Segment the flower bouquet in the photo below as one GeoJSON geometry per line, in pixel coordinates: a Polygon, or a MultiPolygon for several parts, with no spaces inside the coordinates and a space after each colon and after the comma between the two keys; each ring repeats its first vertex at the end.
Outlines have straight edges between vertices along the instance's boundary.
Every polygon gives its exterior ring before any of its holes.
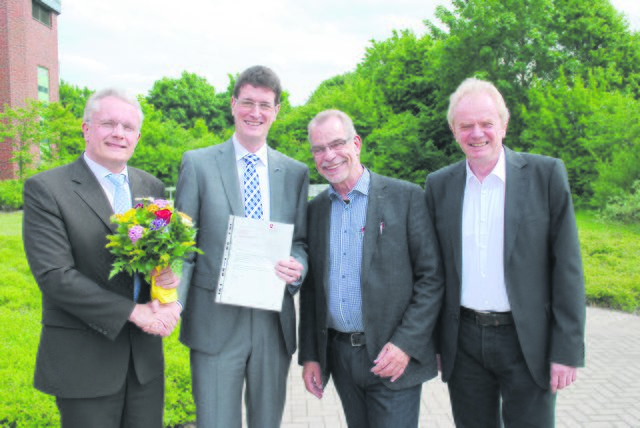
{"type": "Polygon", "coordinates": [[[195,245],[196,230],[190,217],[180,212],[176,211],[169,201],[162,199],[145,198],[138,205],[122,214],[114,214],[110,220],[118,225],[116,234],[107,236],[108,242],[106,246],[116,258],[109,276],[111,278],[120,272],[125,271],[132,275],[136,273],[150,277],[152,299],[157,299],[162,303],[169,303],[177,300],[177,289],[165,289],[155,285],[155,278],[149,275],[155,267],[159,270],[170,266],[174,273],[180,275],[184,257],[189,253],[203,253],[195,245]]]}

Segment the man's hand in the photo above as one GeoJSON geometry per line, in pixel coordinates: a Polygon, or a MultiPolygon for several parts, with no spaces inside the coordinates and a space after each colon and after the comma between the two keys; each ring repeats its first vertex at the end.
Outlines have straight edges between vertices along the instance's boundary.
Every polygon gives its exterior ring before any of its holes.
{"type": "Polygon", "coordinates": [[[383,348],[374,362],[375,366],[370,370],[376,375],[382,377],[391,377],[391,382],[395,381],[403,374],[405,369],[409,362],[410,358],[404,351],[389,342],[383,348]]]}
{"type": "Polygon", "coordinates": [[[155,280],[155,285],[167,289],[172,289],[178,287],[180,281],[180,277],[173,272],[170,267],[166,267],[160,270],[156,268],[151,271],[151,275],[155,280]]]}
{"type": "Polygon", "coordinates": [[[181,309],[180,305],[176,302],[161,305],[157,300],[144,304],[137,304],[129,318],[129,320],[135,324],[147,333],[164,337],[169,336],[176,326],[180,317],[180,313],[181,309]]]}
{"type": "Polygon", "coordinates": [[[320,363],[311,361],[313,362],[305,362],[303,366],[303,371],[302,375],[306,389],[309,392],[318,398],[321,399],[323,395],[322,378],[320,363]]]}
{"type": "Polygon", "coordinates": [[[289,259],[282,260],[278,262],[275,268],[277,276],[282,279],[288,284],[292,284],[300,279],[304,268],[302,264],[300,263],[294,258],[290,256],[289,259]]]}
{"type": "Polygon", "coordinates": [[[563,365],[556,363],[551,363],[551,377],[550,384],[552,393],[556,393],[558,389],[559,390],[569,386],[576,380],[577,376],[577,368],[563,365]]]}

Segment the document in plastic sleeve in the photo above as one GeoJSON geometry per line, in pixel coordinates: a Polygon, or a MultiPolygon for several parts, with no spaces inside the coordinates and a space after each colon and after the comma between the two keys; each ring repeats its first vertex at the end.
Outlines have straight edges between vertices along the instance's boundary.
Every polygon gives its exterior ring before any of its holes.
{"type": "Polygon", "coordinates": [[[289,258],[290,254],[294,229],[294,225],[234,216],[230,216],[228,226],[222,264],[215,299],[216,303],[242,306],[276,311],[281,312],[286,283],[276,275],[275,267],[278,261],[289,258]]]}

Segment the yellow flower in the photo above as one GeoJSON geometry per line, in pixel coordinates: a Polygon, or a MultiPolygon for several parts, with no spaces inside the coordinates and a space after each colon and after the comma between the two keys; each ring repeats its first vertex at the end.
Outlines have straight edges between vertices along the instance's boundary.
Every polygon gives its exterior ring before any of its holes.
{"type": "Polygon", "coordinates": [[[154,213],[159,210],[159,208],[158,206],[154,204],[151,204],[146,207],[146,208],[150,213],[154,213]]]}
{"type": "Polygon", "coordinates": [[[193,226],[193,221],[190,216],[187,215],[181,212],[178,212],[178,213],[182,220],[183,224],[184,224],[189,227],[193,226]]]}

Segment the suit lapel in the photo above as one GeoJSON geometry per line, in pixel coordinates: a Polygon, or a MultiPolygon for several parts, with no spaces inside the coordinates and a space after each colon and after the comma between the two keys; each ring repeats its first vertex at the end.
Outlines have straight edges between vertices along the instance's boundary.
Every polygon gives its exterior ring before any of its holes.
{"type": "Polygon", "coordinates": [[[268,164],[269,189],[270,201],[270,221],[279,221],[283,218],[282,211],[284,204],[282,197],[288,193],[284,191],[285,187],[285,169],[279,157],[275,155],[273,149],[267,148],[268,164]]]}
{"type": "Polygon", "coordinates": [[[527,190],[527,178],[524,169],[526,162],[522,156],[517,153],[510,150],[505,147],[506,175],[505,202],[504,237],[504,260],[505,268],[513,251],[518,228],[522,217],[522,209],[525,205],[525,201],[527,190]]]}
{"type": "Polygon", "coordinates": [[[451,176],[448,182],[449,206],[445,211],[453,214],[448,218],[452,225],[446,229],[450,231],[449,237],[451,249],[453,248],[455,267],[459,277],[462,278],[462,235],[463,213],[463,205],[465,188],[466,172],[466,161],[462,161],[456,167],[452,169],[451,176]]]}
{"type": "Polygon", "coordinates": [[[110,222],[110,218],[113,213],[112,208],[99,182],[81,157],[74,164],[71,178],[73,191],[86,203],[90,211],[94,212],[103,222],[109,229],[115,232],[116,226],[110,222]]]}
{"type": "Polygon", "coordinates": [[[318,207],[316,211],[316,220],[313,225],[315,229],[309,233],[318,234],[317,239],[318,247],[309,252],[316,262],[316,266],[323,266],[323,275],[324,281],[323,286],[325,296],[328,292],[330,273],[330,265],[329,261],[331,256],[330,253],[330,236],[331,206],[331,201],[328,190],[324,190],[318,197],[318,207]]]}
{"type": "Polygon", "coordinates": [[[220,146],[220,150],[217,154],[216,159],[218,170],[220,172],[222,184],[230,206],[232,215],[240,216],[244,216],[244,205],[242,199],[242,194],[238,180],[237,166],[232,140],[229,140],[220,146]]]}
{"type": "Polygon", "coordinates": [[[370,186],[367,205],[367,209],[362,257],[361,276],[361,287],[367,283],[367,276],[370,269],[371,261],[377,245],[378,238],[380,235],[380,229],[384,221],[382,210],[384,206],[386,193],[386,185],[377,174],[370,172],[370,186]]]}

